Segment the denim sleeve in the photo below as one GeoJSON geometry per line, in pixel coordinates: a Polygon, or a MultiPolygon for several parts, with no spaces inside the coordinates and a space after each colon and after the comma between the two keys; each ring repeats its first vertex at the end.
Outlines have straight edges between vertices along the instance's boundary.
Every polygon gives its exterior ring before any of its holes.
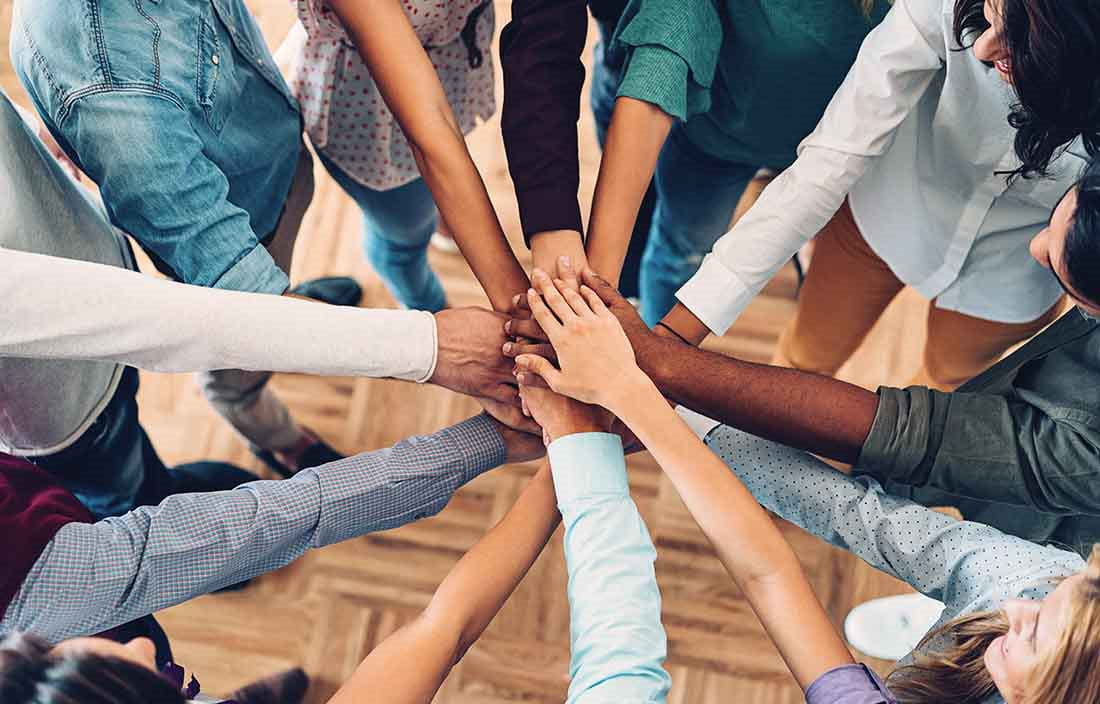
{"type": "Polygon", "coordinates": [[[885,493],[875,479],[848,477],[809,454],[724,426],[718,426],[707,435],[706,444],[733,470],[765,508],[832,544],[850,551],[871,565],[906,582],[919,591],[946,604],[948,613],[963,613],[996,606],[1005,599],[1017,597],[1032,586],[1075,573],[1085,566],[1078,555],[1001,533],[988,525],[958,520],[905,499],[885,493]]]}
{"type": "Polygon", "coordinates": [[[0,622],[0,634],[29,630],[53,642],[74,636],[98,633],[134,619],[284,566],[311,548],[321,547],[376,531],[391,529],[430,516],[442,510],[459,487],[505,460],[505,444],[491,422],[483,414],[428,436],[409,438],[390,448],[362,454],[303,471],[284,481],[256,481],[230,491],[174,495],[155,507],[146,507],[92,524],[70,524],[63,527],[40,556],[0,622]]]}
{"type": "Polygon", "coordinates": [[[668,644],[661,620],[661,602],[653,565],[657,556],[647,528],[630,496],[621,442],[617,436],[598,432],[569,435],[552,442],[548,451],[565,532],[564,545],[568,574],[572,650],[568,704],[655,704],[665,702],[671,681],[663,666],[668,644]]]}
{"type": "Polygon", "coordinates": [[[914,487],[930,487],[969,498],[1031,508],[1050,514],[1100,514],[1100,437],[1095,416],[1064,408],[1055,416],[1032,404],[1022,395],[1007,397],[995,394],[942,392],[919,387],[905,389],[879,388],[879,410],[862,450],[856,471],[914,487]]]}
{"type": "Polygon", "coordinates": [[[90,94],[77,100],[57,126],[78,164],[99,185],[113,223],[134,237],[164,263],[185,283],[236,290],[280,294],[289,286],[287,275],[276,265],[251,228],[249,214],[228,200],[229,184],[225,173],[204,155],[202,143],[184,110],[169,97],[142,91],[115,90],[90,94]]]}

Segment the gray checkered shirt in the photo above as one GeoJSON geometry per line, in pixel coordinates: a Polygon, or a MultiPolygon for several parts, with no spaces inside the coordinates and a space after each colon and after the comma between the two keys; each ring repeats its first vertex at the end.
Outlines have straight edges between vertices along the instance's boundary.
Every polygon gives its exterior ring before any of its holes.
{"type": "Polygon", "coordinates": [[[501,436],[486,417],[478,416],[428,436],[409,438],[390,448],[358,455],[299,473],[289,480],[252,482],[230,491],[171,496],[156,507],[142,507],[123,516],[90,524],[72,523],[62,528],[37,560],[0,622],[0,637],[14,631],[32,632],[51,641],[101,632],[136,618],[284,566],[309,549],[392,528],[439,513],[459,487],[505,460],[505,447],[501,436]]]}

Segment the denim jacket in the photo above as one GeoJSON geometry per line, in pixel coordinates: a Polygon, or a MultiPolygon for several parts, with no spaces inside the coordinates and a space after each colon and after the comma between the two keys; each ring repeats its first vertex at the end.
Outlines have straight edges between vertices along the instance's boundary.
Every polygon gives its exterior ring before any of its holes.
{"type": "Polygon", "coordinates": [[[260,243],[275,230],[293,178],[302,142],[299,106],[280,75],[259,28],[241,0],[16,0],[11,32],[11,61],[47,126],[66,152],[100,186],[112,223],[134,236],[156,261],[186,283],[230,289],[282,293],[289,281],[260,243]]]}

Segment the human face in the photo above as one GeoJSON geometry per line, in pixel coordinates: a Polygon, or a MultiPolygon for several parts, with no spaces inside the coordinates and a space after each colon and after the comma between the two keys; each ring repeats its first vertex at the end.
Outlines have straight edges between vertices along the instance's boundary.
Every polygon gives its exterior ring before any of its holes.
{"type": "Polygon", "coordinates": [[[985,0],[983,10],[984,16],[990,27],[978,37],[973,46],[974,55],[981,61],[993,64],[1001,79],[1011,84],[1011,60],[1003,40],[1003,19],[1001,10],[1004,0],[985,0]]]}
{"type": "Polygon", "coordinates": [[[1100,317],[1100,301],[1089,301],[1077,293],[1070,287],[1068,273],[1064,255],[1065,242],[1076,211],[1077,191],[1076,186],[1066,193],[1053,211],[1047,226],[1034,237],[1030,244],[1030,253],[1040,264],[1051,270],[1062,286],[1078,307],[1092,317],[1100,317]]]}
{"type": "Polygon", "coordinates": [[[147,638],[136,638],[125,644],[99,637],[81,637],[67,640],[60,643],[54,647],[53,652],[59,655],[93,654],[98,656],[116,658],[131,662],[156,672],[155,647],[152,641],[147,638]]]}
{"type": "Polygon", "coordinates": [[[1067,620],[1074,590],[1080,588],[1084,575],[1076,575],[1063,581],[1054,591],[1041,601],[1029,600],[1012,600],[1005,603],[1003,608],[1009,623],[1008,633],[993,640],[984,655],[984,664],[998,689],[1008,704],[1020,701],[1025,693],[1035,668],[1056,645],[1067,620]]]}

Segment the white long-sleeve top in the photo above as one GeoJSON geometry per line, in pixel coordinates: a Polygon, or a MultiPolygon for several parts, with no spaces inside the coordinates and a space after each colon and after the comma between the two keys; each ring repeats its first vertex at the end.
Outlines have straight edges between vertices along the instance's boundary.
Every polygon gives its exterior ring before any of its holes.
{"type": "Polygon", "coordinates": [[[117,387],[123,364],[166,372],[238,369],[399,378],[424,382],[433,374],[437,348],[434,316],[424,312],[345,308],[275,296],[203,288],[165,281],[133,272],[128,246],[94,202],[58,166],[4,94],[0,92],[0,452],[22,456],[40,456],[60,451],[80,437],[106,406],[117,387]]]}
{"type": "Polygon", "coordinates": [[[1057,281],[1028,255],[1027,242],[1045,225],[1053,207],[1079,175],[1085,161],[1076,144],[1053,164],[1051,178],[1007,181],[1003,172],[1014,170],[1020,163],[1013,150],[1014,131],[1005,120],[1015,99],[1012,89],[968,50],[958,50],[952,31],[953,0],[898,0],[882,23],[868,35],[854,64],[813,133],[800,145],[798,160],[766,188],[759,199],[731,231],[719,239],[697,273],[678,293],[679,300],[716,334],[724,332],[773,275],[807,241],[823,228],[848,196],[857,225],[870,246],[902,280],[942,308],[1000,322],[1025,322],[1039,317],[1062,295],[1057,281]]]}

